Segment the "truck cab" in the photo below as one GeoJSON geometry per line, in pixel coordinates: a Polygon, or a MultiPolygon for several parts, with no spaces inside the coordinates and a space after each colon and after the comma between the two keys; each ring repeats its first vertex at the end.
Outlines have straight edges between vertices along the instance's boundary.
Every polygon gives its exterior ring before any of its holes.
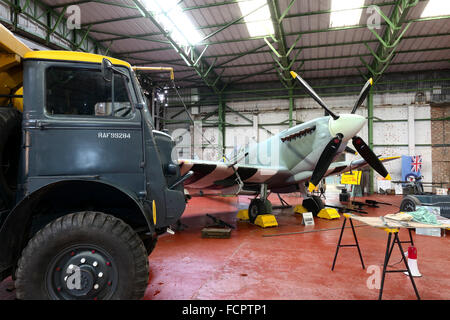
{"type": "MultiPolygon", "coordinates": [[[[170,136],[154,129],[150,111],[133,69],[127,62],[96,54],[60,51],[29,51],[20,58],[23,76],[23,102],[17,92],[11,96],[10,103],[0,107],[0,116],[6,114],[21,125],[0,125],[1,134],[16,139],[15,148],[0,142],[0,152],[10,165],[17,158],[15,173],[16,185],[9,183],[0,184],[2,199],[0,213],[0,280],[12,274],[15,280],[18,298],[86,299],[97,298],[138,298],[143,295],[148,277],[148,256],[155,245],[157,236],[163,233],[182,216],[186,204],[180,169],[172,154],[174,142],[170,136]],[[100,265],[106,271],[98,273],[94,265],[100,265]],[[107,282],[98,275],[108,274],[107,282]],[[59,275],[63,269],[66,277],[59,275]],[[130,238],[124,241],[124,233],[130,238]]],[[[6,175],[2,172],[4,183],[6,175]]]]}

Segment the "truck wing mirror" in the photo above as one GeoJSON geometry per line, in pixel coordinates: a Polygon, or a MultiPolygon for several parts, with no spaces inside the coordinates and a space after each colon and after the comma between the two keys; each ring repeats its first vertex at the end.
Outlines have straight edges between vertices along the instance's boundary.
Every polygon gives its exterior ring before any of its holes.
{"type": "Polygon", "coordinates": [[[103,57],[101,71],[102,69],[102,75],[105,81],[111,82],[113,77],[113,66],[111,62],[111,61],[106,58],[104,58],[103,57]]]}
{"type": "Polygon", "coordinates": [[[136,103],[135,106],[136,109],[139,110],[143,110],[145,105],[144,103],[136,103]]]}

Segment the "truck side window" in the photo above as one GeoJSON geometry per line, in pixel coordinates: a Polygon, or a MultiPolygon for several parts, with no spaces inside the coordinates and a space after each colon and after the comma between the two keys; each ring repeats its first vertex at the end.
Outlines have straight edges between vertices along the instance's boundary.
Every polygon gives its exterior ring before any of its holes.
{"type": "Polygon", "coordinates": [[[126,79],[121,74],[115,74],[114,83],[114,106],[112,102],[112,92],[111,83],[104,80],[100,70],[94,69],[87,69],[68,67],[49,67],[46,71],[46,114],[55,115],[91,116],[102,117],[130,117],[132,113],[132,105],[126,79]]]}

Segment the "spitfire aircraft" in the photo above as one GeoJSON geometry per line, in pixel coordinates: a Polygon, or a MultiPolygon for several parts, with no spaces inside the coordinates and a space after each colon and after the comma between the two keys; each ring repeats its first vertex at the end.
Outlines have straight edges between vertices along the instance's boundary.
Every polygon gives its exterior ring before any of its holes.
{"type": "Polygon", "coordinates": [[[281,193],[301,192],[303,196],[307,196],[307,190],[311,193],[323,178],[330,175],[336,175],[369,165],[384,178],[391,179],[382,162],[392,160],[399,157],[379,158],[357,134],[365,124],[365,118],[355,113],[357,109],[364,101],[373,83],[370,78],[364,86],[350,114],[337,115],[330,110],[323,101],[304,79],[292,71],[291,75],[303,86],[308,93],[329,115],[303,123],[276,134],[267,140],[248,147],[243,157],[231,163],[196,160],[179,160],[181,174],[185,176],[184,186],[192,194],[253,194],[257,195],[250,203],[249,212],[250,220],[254,221],[258,214],[269,213],[271,206],[267,199],[268,192],[281,193]],[[350,152],[361,155],[362,159],[352,161],[332,162],[341,152],[350,152]],[[350,139],[356,151],[346,146],[350,139]],[[306,191],[306,185],[309,180],[309,184],[306,191]]]}

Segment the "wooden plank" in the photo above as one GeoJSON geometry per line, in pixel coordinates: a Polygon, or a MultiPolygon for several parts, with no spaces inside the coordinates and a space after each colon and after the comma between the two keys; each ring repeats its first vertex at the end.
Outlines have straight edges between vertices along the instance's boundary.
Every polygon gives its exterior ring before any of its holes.
{"type": "Polygon", "coordinates": [[[437,225],[420,223],[411,221],[407,222],[401,221],[397,221],[386,219],[385,218],[383,222],[383,217],[362,217],[351,214],[347,214],[354,220],[359,221],[373,227],[380,228],[441,228],[443,229],[450,228],[450,224],[443,224],[437,225]]]}
{"type": "Polygon", "coordinates": [[[230,238],[231,234],[231,229],[229,228],[211,228],[206,227],[201,230],[202,238],[230,238]]]}

